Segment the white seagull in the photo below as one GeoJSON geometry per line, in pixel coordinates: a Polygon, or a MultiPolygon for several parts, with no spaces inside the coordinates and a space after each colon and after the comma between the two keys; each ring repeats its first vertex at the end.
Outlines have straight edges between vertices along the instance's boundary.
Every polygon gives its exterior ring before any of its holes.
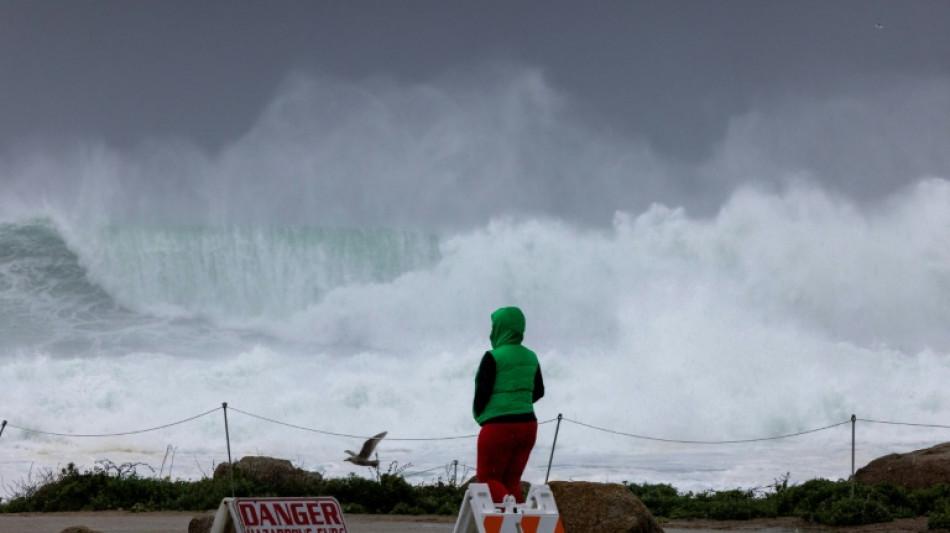
{"type": "Polygon", "coordinates": [[[389,433],[385,431],[376,435],[365,441],[358,455],[350,450],[344,450],[350,457],[343,459],[357,465],[374,467],[378,467],[379,463],[378,459],[371,459],[369,458],[375,449],[378,443],[389,433]]]}

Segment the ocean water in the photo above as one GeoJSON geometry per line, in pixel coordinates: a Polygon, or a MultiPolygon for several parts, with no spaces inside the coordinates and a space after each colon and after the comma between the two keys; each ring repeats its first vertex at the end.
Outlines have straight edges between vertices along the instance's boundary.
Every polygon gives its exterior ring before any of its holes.
{"type": "Polygon", "coordinates": [[[793,483],[817,477],[836,479],[850,476],[853,428],[857,467],[880,455],[950,441],[950,347],[950,182],[929,178],[873,207],[860,207],[810,186],[776,193],[739,189],[711,216],[697,217],[676,206],[655,205],[640,212],[617,212],[609,226],[591,227],[552,217],[501,217],[463,229],[437,230],[249,222],[197,223],[76,217],[57,204],[5,211],[0,229],[0,418],[8,422],[0,438],[0,482],[8,495],[22,483],[72,462],[89,469],[101,461],[136,463],[139,474],[191,479],[210,474],[216,463],[248,455],[273,455],[331,476],[372,474],[343,461],[343,449],[357,449],[363,437],[389,431],[378,450],[383,470],[397,470],[420,482],[473,475],[477,428],[470,414],[474,370],[488,345],[489,315],[498,306],[519,305],[527,315],[526,343],[540,355],[548,394],[535,406],[542,422],[526,480],[574,479],[671,483],[682,489],[763,487],[788,474],[793,483]]]}

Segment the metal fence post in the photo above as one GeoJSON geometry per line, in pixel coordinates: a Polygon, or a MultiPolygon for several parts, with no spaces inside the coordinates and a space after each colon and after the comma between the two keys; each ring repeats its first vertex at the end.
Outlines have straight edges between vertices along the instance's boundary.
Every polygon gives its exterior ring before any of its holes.
{"type": "Polygon", "coordinates": [[[229,468],[228,466],[230,488],[232,497],[234,497],[233,464],[231,452],[230,440],[227,413],[227,402],[223,402],[222,405],[224,416],[227,446],[228,458],[229,468]]]}
{"type": "Polygon", "coordinates": [[[559,429],[563,414],[559,413],[557,419],[557,424],[551,451],[549,458],[549,461],[545,478],[545,484],[549,483],[548,482],[549,476],[553,460],[553,457],[556,445],[559,429]]]}
{"type": "Polygon", "coordinates": [[[854,427],[858,421],[858,417],[851,415],[851,499],[854,500],[854,427]]]}
{"type": "Polygon", "coordinates": [[[2,434],[4,429],[7,424],[7,421],[3,420],[1,425],[0,423],[0,437],[2,437],[2,434]]]}

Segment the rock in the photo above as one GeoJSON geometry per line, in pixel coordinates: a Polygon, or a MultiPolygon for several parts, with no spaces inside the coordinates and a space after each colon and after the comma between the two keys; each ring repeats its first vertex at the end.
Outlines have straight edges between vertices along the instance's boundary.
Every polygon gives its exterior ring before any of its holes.
{"type": "Polygon", "coordinates": [[[623,484],[553,481],[548,484],[553,494],[566,533],[664,533],[662,529],[646,506],[623,484]]]}
{"type": "MultiPolygon", "coordinates": [[[[288,491],[293,492],[294,488],[303,484],[321,480],[321,474],[307,471],[294,467],[289,460],[260,456],[245,457],[234,463],[235,475],[273,487],[278,491],[288,491]]],[[[213,477],[215,481],[228,482],[228,463],[220,463],[215,469],[213,477]]]]}
{"type": "Polygon", "coordinates": [[[61,533],[100,533],[99,531],[93,530],[85,526],[81,525],[79,526],[74,526],[68,527],[62,530],[61,533]]]}
{"type": "Polygon", "coordinates": [[[194,516],[188,525],[188,533],[209,533],[213,525],[216,512],[211,512],[194,516]]]}
{"type": "Polygon", "coordinates": [[[944,443],[933,447],[902,454],[892,454],[875,459],[855,473],[855,481],[864,484],[875,484],[888,483],[910,489],[916,489],[925,488],[944,483],[950,483],[950,443],[944,443]]]}

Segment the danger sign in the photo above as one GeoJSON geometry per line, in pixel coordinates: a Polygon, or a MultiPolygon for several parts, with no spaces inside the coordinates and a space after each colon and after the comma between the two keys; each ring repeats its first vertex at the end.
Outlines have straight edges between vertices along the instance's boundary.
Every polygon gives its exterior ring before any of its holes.
{"type": "Polygon", "coordinates": [[[313,497],[311,498],[236,498],[228,499],[227,503],[238,533],[347,533],[341,508],[337,500],[332,497],[313,497]]]}

